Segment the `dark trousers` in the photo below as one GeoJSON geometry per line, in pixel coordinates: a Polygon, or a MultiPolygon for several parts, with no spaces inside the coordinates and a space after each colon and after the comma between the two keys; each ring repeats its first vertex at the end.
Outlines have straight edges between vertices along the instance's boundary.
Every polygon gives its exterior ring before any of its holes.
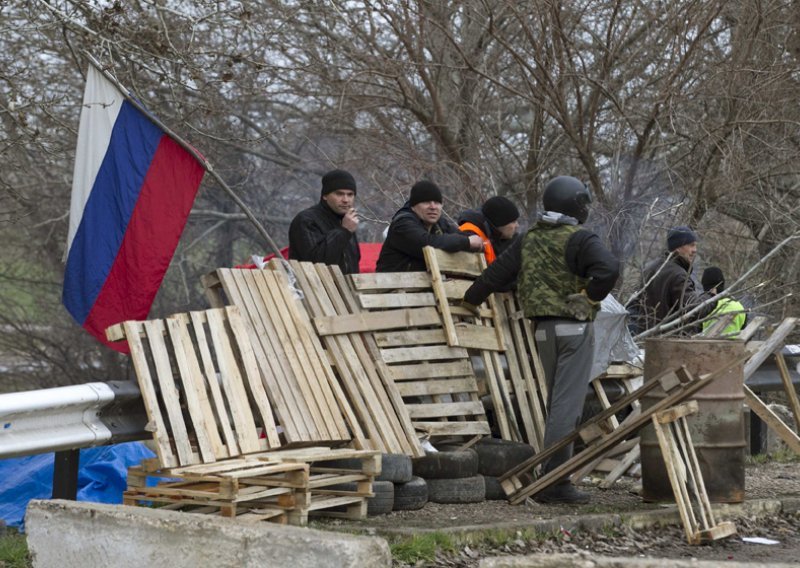
{"type": "MultiPolygon", "coordinates": [[[[578,427],[587,393],[593,356],[594,331],[592,323],[566,319],[543,319],[535,322],[535,339],[545,374],[548,388],[547,418],[545,428],[544,447],[550,447],[578,427]]],[[[573,453],[573,444],[569,444],[550,457],[544,465],[544,473],[552,471],[572,457],[573,453]]]]}

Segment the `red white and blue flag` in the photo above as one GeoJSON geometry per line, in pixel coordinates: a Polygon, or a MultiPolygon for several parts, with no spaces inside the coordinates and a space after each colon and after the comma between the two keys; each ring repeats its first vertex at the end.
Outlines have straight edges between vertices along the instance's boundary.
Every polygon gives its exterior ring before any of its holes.
{"type": "Polygon", "coordinates": [[[109,343],[104,335],[107,327],[126,320],[146,318],[179,241],[205,170],[197,160],[132,104],[101,72],[90,66],[81,114],[72,189],[66,266],[62,299],[65,306],[75,320],[100,341],[119,351],[128,352],[127,343],[109,343]]]}

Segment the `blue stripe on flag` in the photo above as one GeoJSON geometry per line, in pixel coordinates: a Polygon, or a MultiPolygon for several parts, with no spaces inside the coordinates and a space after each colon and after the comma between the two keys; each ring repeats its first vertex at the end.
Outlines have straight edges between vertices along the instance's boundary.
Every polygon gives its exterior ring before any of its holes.
{"type": "Polygon", "coordinates": [[[150,166],[163,132],[126,100],[122,106],[113,128],[108,148],[84,209],[82,218],[68,254],[63,291],[63,302],[76,321],[83,324],[105,282],[117,255],[141,190],[143,181],[150,166]]]}

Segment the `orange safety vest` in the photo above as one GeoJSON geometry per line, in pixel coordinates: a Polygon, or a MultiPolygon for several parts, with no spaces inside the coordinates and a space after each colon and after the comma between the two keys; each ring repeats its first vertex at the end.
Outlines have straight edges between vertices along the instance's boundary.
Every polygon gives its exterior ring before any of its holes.
{"type": "Polygon", "coordinates": [[[484,254],[488,265],[492,264],[496,259],[496,255],[492,243],[480,228],[472,223],[466,222],[459,226],[460,231],[468,231],[474,233],[481,238],[484,244],[484,254]]]}

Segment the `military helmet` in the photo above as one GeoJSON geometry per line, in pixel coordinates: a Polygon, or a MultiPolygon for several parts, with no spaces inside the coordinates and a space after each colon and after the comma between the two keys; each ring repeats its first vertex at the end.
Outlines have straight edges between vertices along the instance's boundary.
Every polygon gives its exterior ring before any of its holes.
{"type": "Polygon", "coordinates": [[[591,198],[587,185],[574,177],[566,176],[559,176],[546,183],[543,195],[543,205],[546,210],[562,213],[578,220],[582,224],[587,220],[591,198]]]}

